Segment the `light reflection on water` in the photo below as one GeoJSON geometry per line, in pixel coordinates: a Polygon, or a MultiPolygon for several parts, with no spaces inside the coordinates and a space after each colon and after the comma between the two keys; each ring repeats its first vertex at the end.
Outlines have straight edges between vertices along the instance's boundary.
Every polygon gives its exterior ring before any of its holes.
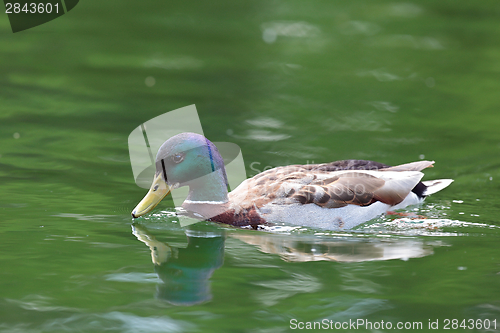
{"type": "Polygon", "coordinates": [[[194,329],[196,326],[185,321],[175,320],[166,316],[145,317],[127,313],[114,311],[109,313],[97,314],[76,314],[69,317],[56,319],[49,321],[42,326],[43,331],[92,331],[96,332],[103,331],[116,331],[130,333],[143,332],[147,333],[160,332],[185,332],[194,329]]]}
{"type": "Polygon", "coordinates": [[[46,317],[52,318],[44,321],[35,327],[30,323],[6,324],[7,320],[0,324],[0,332],[71,332],[75,331],[82,332],[98,332],[109,331],[116,332],[155,332],[183,332],[192,331],[196,326],[193,324],[185,321],[173,319],[167,316],[141,316],[121,311],[115,311],[100,313],[86,313],[86,309],[71,308],[60,306],[54,304],[55,300],[48,297],[37,295],[29,295],[20,300],[16,300],[6,299],[7,302],[24,310],[33,317],[33,312],[44,312],[48,314],[46,317]]]}

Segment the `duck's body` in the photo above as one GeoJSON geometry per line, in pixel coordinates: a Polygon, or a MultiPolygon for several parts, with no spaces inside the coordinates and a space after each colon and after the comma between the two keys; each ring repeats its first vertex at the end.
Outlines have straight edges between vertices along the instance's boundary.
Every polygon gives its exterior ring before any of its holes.
{"type": "Polygon", "coordinates": [[[148,212],[168,193],[170,188],[189,186],[189,194],[182,207],[196,216],[205,219],[238,226],[250,226],[254,227],[270,222],[284,222],[299,225],[329,229],[350,228],[374,218],[388,211],[419,203],[428,195],[437,192],[450,184],[452,180],[446,179],[421,183],[422,169],[432,166],[434,162],[422,161],[391,167],[377,162],[360,160],[345,160],[325,164],[303,165],[295,165],[270,169],[242,182],[238,187],[228,194],[227,189],[227,180],[222,159],[214,145],[201,135],[190,133],[182,133],[166,141],[159,150],[157,157],[157,172],[150,192],[133,211],[132,216],[137,217],[148,212]],[[155,194],[162,186],[165,190],[161,193],[155,194]]]}

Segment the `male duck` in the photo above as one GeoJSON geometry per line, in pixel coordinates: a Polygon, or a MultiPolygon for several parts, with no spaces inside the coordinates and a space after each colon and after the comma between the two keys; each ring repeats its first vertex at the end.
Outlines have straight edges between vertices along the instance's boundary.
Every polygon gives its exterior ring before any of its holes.
{"type": "Polygon", "coordinates": [[[298,225],[329,229],[351,228],[378,216],[386,212],[422,202],[425,197],[446,187],[454,180],[448,179],[420,182],[423,175],[420,171],[425,168],[432,167],[433,161],[421,161],[391,167],[377,162],[361,160],[346,160],[314,165],[295,165],[273,168],[244,181],[229,194],[227,190],[227,179],[223,160],[214,144],[201,135],[193,133],[182,133],[167,140],[160,148],[156,157],[156,171],[152,185],[148,193],[132,212],[132,217],[137,218],[149,212],[173,189],[184,186],[189,186],[189,193],[182,206],[185,210],[198,217],[208,220],[239,226],[250,226],[254,228],[267,222],[284,222],[298,225]]]}

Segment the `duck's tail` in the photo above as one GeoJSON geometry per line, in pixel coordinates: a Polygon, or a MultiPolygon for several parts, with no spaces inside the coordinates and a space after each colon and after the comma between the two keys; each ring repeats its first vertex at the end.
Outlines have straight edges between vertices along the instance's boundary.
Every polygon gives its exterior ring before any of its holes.
{"type": "Polygon", "coordinates": [[[423,196],[427,196],[435,193],[442,190],[443,189],[450,185],[454,180],[452,179],[440,179],[436,180],[424,181],[422,182],[426,187],[422,194],[423,196]]]}

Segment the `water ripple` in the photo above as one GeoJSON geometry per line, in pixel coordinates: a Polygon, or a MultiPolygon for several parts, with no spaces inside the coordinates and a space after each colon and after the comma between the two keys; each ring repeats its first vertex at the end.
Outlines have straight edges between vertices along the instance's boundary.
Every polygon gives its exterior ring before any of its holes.
{"type": "Polygon", "coordinates": [[[80,332],[85,331],[95,332],[110,331],[119,331],[125,333],[159,333],[164,332],[173,333],[191,331],[196,327],[192,324],[184,321],[172,319],[166,316],[156,317],[143,317],[128,313],[114,311],[102,314],[76,314],[66,318],[60,318],[49,321],[43,325],[43,331],[61,331],[72,332],[76,331],[80,332]]]}
{"type": "Polygon", "coordinates": [[[104,277],[108,281],[126,282],[143,283],[160,283],[161,281],[155,273],[141,273],[134,272],[130,273],[125,273],[109,274],[104,277]]]}
{"type": "Polygon", "coordinates": [[[270,289],[255,294],[255,296],[264,306],[273,306],[282,300],[293,296],[299,293],[313,293],[321,289],[322,285],[315,277],[309,275],[293,273],[291,279],[283,280],[275,280],[256,282],[252,284],[270,289]]]}

